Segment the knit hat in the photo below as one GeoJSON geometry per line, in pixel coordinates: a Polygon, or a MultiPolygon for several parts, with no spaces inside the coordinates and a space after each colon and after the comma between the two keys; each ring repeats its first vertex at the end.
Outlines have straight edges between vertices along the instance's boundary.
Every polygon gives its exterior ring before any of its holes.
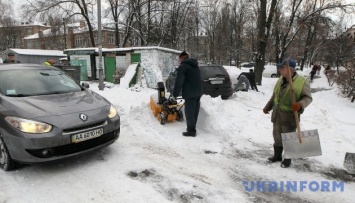
{"type": "Polygon", "coordinates": [[[6,55],[10,56],[14,56],[14,53],[10,52],[6,55]]]}
{"type": "Polygon", "coordinates": [[[277,64],[277,67],[281,68],[282,67],[285,65],[288,65],[294,69],[295,69],[296,65],[296,62],[294,60],[290,59],[286,59],[281,63],[277,64]]]}
{"type": "Polygon", "coordinates": [[[185,51],[184,51],[180,53],[179,58],[185,56],[186,55],[190,55],[185,51]]]}

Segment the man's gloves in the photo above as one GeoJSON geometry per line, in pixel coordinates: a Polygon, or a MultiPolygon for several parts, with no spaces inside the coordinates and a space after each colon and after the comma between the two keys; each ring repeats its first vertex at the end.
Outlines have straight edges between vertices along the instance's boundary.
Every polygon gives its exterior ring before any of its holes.
{"type": "Polygon", "coordinates": [[[302,108],[299,102],[297,102],[293,104],[292,107],[292,111],[298,111],[302,108]]]}
{"type": "Polygon", "coordinates": [[[174,96],[170,96],[169,99],[170,102],[176,102],[176,98],[174,96]]]}
{"type": "Polygon", "coordinates": [[[264,114],[268,114],[269,112],[269,110],[265,108],[263,110],[264,114]]]}

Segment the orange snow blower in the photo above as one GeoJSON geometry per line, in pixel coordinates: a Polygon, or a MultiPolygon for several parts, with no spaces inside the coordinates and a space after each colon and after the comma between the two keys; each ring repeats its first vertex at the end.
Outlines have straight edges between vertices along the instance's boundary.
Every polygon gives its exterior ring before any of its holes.
{"type": "Polygon", "coordinates": [[[166,122],[170,122],[175,120],[179,121],[183,121],[183,113],[181,109],[183,107],[184,103],[185,102],[180,101],[180,102],[175,101],[171,101],[165,97],[165,87],[163,82],[158,82],[158,101],[157,103],[154,99],[152,95],[150,98],[150,107],[152,110],[155,117],[157,117],[158,120],[163,126],[166,122]]]}

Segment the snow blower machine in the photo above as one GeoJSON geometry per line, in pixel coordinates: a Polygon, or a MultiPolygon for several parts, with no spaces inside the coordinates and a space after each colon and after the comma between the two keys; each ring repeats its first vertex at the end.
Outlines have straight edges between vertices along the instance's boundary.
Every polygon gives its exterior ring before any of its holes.
{"type": "Polygon", "coordinates": [[[166,98],[165,95],[165,87],[163,82],[158,82],[158,101],[154,100],[153,96],[150,97],[150,107],[152,110],[155,117],[157,117],[158,120],[163,126],[166,122],[170,122],[175,120],[179,121],[183,121],[183,114],[182,110],[181,110],[184,104],[184,103],[181,99],[177,99],[180,101],[170,101],[172,100],[166,98]]]}

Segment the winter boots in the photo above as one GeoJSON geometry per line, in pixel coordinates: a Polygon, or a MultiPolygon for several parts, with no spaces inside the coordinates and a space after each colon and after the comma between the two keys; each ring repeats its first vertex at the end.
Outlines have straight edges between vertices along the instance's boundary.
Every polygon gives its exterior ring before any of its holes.
{"type": "Polygon", "coordinates": [[[284,159],[281,164],[281,167],[284,168],[288,168],[291,164],[291,159],[284,159]]]}
{"type": "Polygon", "coordinates": [[[274,156],[268,158],[269,161],[273,163],[273,162],[282,161],[282,155],[283,147],[279,147],[274,145],[274,156]]]}
{"type": "Polygon", "coordinates": [[[283,147],[279,147],[274,145],[274,156],[268,158],[269,162],[273,163],[278,161],[282,161],[281,166],[283,168],[288,168],[291,164],[291,159],[286,159],[282,160],[282,157],[283,147]]]}
{"type": "Polygon", "coordinates": [[[183,132],[182,135],[184,136],[191,137],[195,137],[196,135],[196,131],[186,131],[188,132],[183,132]]]}

